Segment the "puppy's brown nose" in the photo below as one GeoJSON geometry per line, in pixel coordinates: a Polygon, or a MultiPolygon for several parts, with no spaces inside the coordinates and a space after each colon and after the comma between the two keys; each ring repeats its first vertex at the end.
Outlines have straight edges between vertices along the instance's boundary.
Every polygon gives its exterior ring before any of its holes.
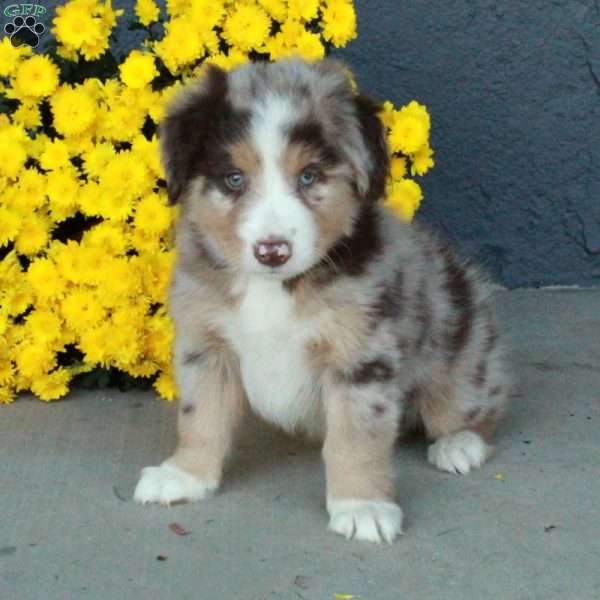
{"type": "Polygon", "coordinates": [[[269,239],[259,241],[254,247],[254,257],[262,264],[269,267],[277,267],[286,263],[291,256],[291,244],[287,240],[281,239],[269,239]]]}

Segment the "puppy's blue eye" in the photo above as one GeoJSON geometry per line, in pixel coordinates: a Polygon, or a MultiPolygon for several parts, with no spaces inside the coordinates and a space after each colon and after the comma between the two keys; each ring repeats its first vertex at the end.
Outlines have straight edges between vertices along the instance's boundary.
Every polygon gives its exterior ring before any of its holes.
{"type": "Polygon", "coordinates": [[[239,191],[244,185],[244,178],[243,174],[238,171],[234,171],[225,175],[224,180],[228,188],[235,191],[239,191]]]}
{"type": "Polygon", "coordinates": [[[302,172],[299,177],[299,182],[302,187],[308,187],[312,185],[316,182],[317,178],[317,174],[315,170],[310,168],[305,168],[302,172]]]}

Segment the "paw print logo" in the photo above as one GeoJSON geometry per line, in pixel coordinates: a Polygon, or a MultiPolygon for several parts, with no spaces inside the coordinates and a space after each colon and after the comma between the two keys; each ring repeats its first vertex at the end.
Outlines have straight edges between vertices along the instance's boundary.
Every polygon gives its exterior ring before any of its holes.
{"type": "Polygon", "coordinates": [[[12,45],[16,47],[24,44],[36,49],[39,43],[39,38],[45,31],[45,26],[41,23],[37,21],[35,17],[30,15],[25,18],[18,16],[14,17],[12,22],[6,23],[4,27],[4,32],[9,35],[12,45]]]}

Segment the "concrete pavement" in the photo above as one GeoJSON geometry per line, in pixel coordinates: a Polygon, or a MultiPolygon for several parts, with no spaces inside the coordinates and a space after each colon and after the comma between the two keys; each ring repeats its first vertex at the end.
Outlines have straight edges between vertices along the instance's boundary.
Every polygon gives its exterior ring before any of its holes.
{"type": "Polygon", "coordinates": [[[405,535],[392,546],[350,542],[326,531],[323,472],[318,448],[308,448],[257,423],[247,427],[218,496],[198,504],[166,508],[137,506],[130,500],[141,467],[163,460],[175,443],[175,408],[147,392],[77,391],[61,402],[46,404],[26,397],[0,409],[0,599],[15,600],[127,599],[326,600],[353,596],[362,600],[431,599],[600,600],[600,290],[498,291],[497,303],[512,344],[511,358],[518,382],[511,413],[497,440],[495,456],[482,470],[464,477],[437,472],[425,460],[425,443],[413,440],[399,445],[396,460],[399,499],[405,514],[405,535]],[[180,536],[169,525],[175,523],[188,533],[180,536]]]}

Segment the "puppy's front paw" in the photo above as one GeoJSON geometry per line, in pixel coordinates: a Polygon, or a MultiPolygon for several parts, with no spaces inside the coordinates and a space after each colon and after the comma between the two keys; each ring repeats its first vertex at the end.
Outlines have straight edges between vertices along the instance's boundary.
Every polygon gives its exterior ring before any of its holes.
{"type": "Polygon", "coordinates": [[[453,473],[468,474],[472,468],[480,468],[493,451],[492,447],[486,444],[480,435],[472,431],[463,430],[440,438],[428,448],[428,461],[439,469],[453,473]]]}
{"type": "Polygon", "coordinates": [[[159,466],[144,468],[134,493],[134,501],[141,504],[158,503],[168,506],[176,502],[193,501],[203,499],[212,493],[218,486],[216,482],[209,482],[200,480],[170,464],[164,463],[159,466]]]}
{"type": "Polygon", "coordinates": [[[396,537],[402,533],[402,524],[403,516],[401,508],[396,504],[388,501],[347,499],[341,500],[327,499],[327,508],[330,515],[329,529],[347,538],[376,543],[385,542],[392,543],[396,537]]]}

